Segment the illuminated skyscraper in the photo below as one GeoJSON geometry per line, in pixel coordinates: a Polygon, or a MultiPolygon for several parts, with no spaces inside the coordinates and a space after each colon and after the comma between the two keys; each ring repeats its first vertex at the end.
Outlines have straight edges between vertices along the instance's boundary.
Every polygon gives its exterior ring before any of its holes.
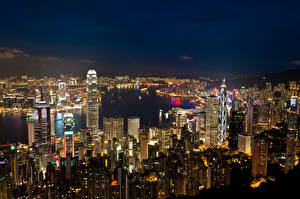
{"type": "Polygon", "coordinates": [[[237,110],[239,111],[232,111],[229,123],[229,136],[228,141],[229,139],[229,145],[230,149],[236,150],[238,146],[238,138],[240,133],[241,135],[244,131],[244,119],[245,115],[243,111],[241,110],[237,110]]]}
{"type": "Polygon", "coordinates": [[[73,157],[75,156],[74,151],[74,129],[75,125],[74,118],[72,113],[64,113],[63,123],[64,137],[64,157],[67,157],[67,154],[71,154],[73,157]]]}
{"type": "Polygon", "coordinates": [[[59,81],[58,84],[58,90],[59,100],[62,101],[66,100],[66,83],[61,81],[59,81]]]}
{"type": "Polygon", "coordinates": [[[140,127],[140,118],[138,117],[131,117],[127,119],[128,123],[128,135],[132,135],[137,141],[139,136],[139,132],[138,130],[140,127]]]}
{"type": "Polygon", "coordinates": [[[227,113],[227,105],[226,100],[227,102],[226,90],[225,77],[221,86],[220,96],[219,103],[219,109],[218,118],[219,122],[218,129],[218,141],[221,142],[225,141],[226,140],[227,126],[227,118],[228,120],[227,113]]]}
{"type": "Polygon", "coordinates": [[[56,110],[54,109],[53,108],[50,112],[50,117],[51,131],[51,136],[55,136],[55,121],[56,117],[55,119],[56,115],[56,110]]]}
{"type": "Polygon", "coordinates": [[[297,103],[297,97],[295,97],[293,96],[288,102],[289,106],[287,115],[288,117],[288,130],[287,137],[286,154],[286,159],[284,171],[286,173],[290,172],[288,171],[294,168],[296,159],[295,158],[296,150],[295,152],[296,146],[296,138],[299,132],[298,131],[298,126],[297,103]]]}
{"type": "Polygon", "coordinates": [[[34,139],[34,121],[33,117],[29,117],[27,121],[28,131],[28,145],[31,147],[33,145],[35,137],[34,139]]]}
{"type": "Polygon", "coordinates": [[[250,98],[248,101],[246,113],[246,128],[245,130],[247,135],[251,135],[252,136],[257,134],[258,116],[258,108],[256,104],[253,104],[253,100],[250,98]]]}
{"type": "Polygon", "coordinates": [[[140,159],[143,160],[148,158],[148,136],[146,132],[141,131],[139,134],[140,146],[140,159]]]}
{"type": "Polygon", "coordinates": [[[216,147],[218,144],[218,115],[219,101],[217,96],[216,96],[210,95],[212,96],[208,96],[207,100],[206,111],[206,127],[205,146],[208,148],[212,147],[216,147]]]}
{"type": "Polygon", "coordinates": [[[89,70],[87,74],[87,87],[86,94],[87,92],[86,107],[87,110],[86,115],[86,126],[92,130],[92,137],[93,139],[97,138],[98,131],[99,125],[99,114],[98,89],[98,83],[97,74],[95,70],[89,70]]]}
{"type": "Polygon", "coordinates": [[[266,139],[261,139],[260,138],[256,139],[253,139],[252,150],[252,176],[255,177],[266,177],[267,171],[268,152],[268,141],[264,140],[266,139]]]}
{"type": "Polygon", "coordinates": [[[124,136],[124,120],[123,118],[119,118],[115,117],[111,118],[104,117],[103,120],[103,128],[104,134],[107,140],[112,140],[113,138],[117,138],[118,140],[122,140],[124,136]]]}
{"type": "Polygon", "coordinates": [[[51,148],[51,134],[50,113],[50,107],[48,103],[44,101],[39,101],[36,105],[36,110],[34,116],[37,119],[35,123],[35,130],[34,141],[39,150],[39,154],[41,159],[40,163],[40,167],[43,172],[46,172],[46,168],[47,164],[50,160],[49,158],[52,151],[51,148]]]}

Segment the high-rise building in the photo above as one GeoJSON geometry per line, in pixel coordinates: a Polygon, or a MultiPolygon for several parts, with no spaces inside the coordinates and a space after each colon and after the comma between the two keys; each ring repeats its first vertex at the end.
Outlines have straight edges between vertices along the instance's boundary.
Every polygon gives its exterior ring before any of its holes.
{"type": "Polygon", "coordinates": [[[238,145],[238,136],[244,132],[244,121],[245,113],[241,110],[237,110],[239,111],[232,111],[229,123],[229,145],[230,149],[235,150],[237,149],[238,145]]]}
{"type": "Polygon", "coordinates": [[[52,152],[51,147],[51,133],[50,112],[50,108],[49,104],[45,101],[40,101],[36,103],[36,110],[34,116],[36,118],[35,125],[35,132],[34,139],[35,145],[36,147],[37,145],[40,156],[40,167],[43,172],[46,172],[47,162],[49,162],[50,161],[49,156],[52,152]]]}
{"type": "Polygon", "coordinates": [[[287,111],[288,129],[287,137],[286,152],[286,159],[284,172],[288,174],[289,170],[293,169],[295,165],[295,161],[296,161],[295,157],[296,151],[295,153],[296,145],[296,138],[299,132],[298,131],[298,124],[297,105],[297,97],[291,97],[291,98],[288,102],[288,107],[289,107],[287,111]]]}
{"type": "Polygon", "coordinates": [[[55,119],[56,115],[56,110],[54,109],[53,108],[50,112],[50,117],[51,131],[51,136],[55,136],[55,121],[56,117],[55,119]]]}
{"type": "Polygon", "coordinates": [[[66,100],[66,83],[61,81],[59,81],[58,84],[58,90],[59,100],[62,101],[66,100]]]}
{"type": "Polygon", "coordinates": [[[205,145],[207,148],[216,147],[218,144],[218,116],[219,100],[217,96],[212,95],[207,97],[206,112],[206,130],[205,141],[205,145]]]}
{"type": "Polygon", "coordinates": [[[287,134],[287,138],[286,151],[285,156],[286,156],[284,172],[287,173],[294,168],[296,159],[295,160],[295,155],[296,141],[295,143],[296,135],[296,130],[289,130],[287,134]]]}
{"type": "Polygon", "coordinates": [[[28,131],[28,145],[31,147],[33,145],[34,141],[35,138],[33,137],[35,136],[34,131],[34,121],[33,117],[29,117],[27,121],[28,131]]]}
{"type": "Polygon", "coordinates": [[[272,118],[271,111],[271,104],[268,102],[260,102],[258,105],[258,119],[257,128],[257,132],[260,133],[271,128],[271,116],[272,118]]]}
{"type": "Polygon", "coordinates": [[[140,159],[143,160],[148,158],[148,145],[149,141],[148,140],[148,136],[146,132],[142,132],[142,130],[139,134],[140,146],[140,159]]]}
{"type": "Polygon", "coordinates": [[[225,141],[226,140],[227,126],[227,118],[228,120],[227,113],[227,99],[226,90],[225,77],[221,86],[219,102],[219,107],[218,118],[219,122],[218,127],[218,141],[221,143],[225,141]]]}
{"type": "Polygon", "coordinates": [[[266,177],[267,171],[268,152],[268,141],[264,140],[266,139],[258,138],[254,138],[252,144],[252,176],[255,177],[266,177]]]}
{"type": "Polygon", "coordinates": [[[89,70],[87,74],[87,88],[86,92],[87,96],[86,101],[86,126],[92,130],[92,138],[95,139],[97,138],[99,126],[99,111],[98,92],[98,83],[97,74],[95,70],[89,70]]]}
{"type": "Polygon", "coordinates": [[[216,150],[212,155],[208,156],[207,159],[208,166],[207,171],[207,181],[206,188],[218,188],[224,186],[228,186],[230,183],[230,166],[228,162],[226,160],[221,151],[216,150]]]}
{"type": "Polygon", "coordinates": [[[74,144],[74,129],[75,125],[74,118],[72,113],[64,113],[63,123],[64,137],[64,157],[67,157],[67,154],[71,154],[71,156],[75,157],[74,144]]]}
{"type": "Polygon", "coordinates": [[[69,152],[66,156],[66,178],[67,180],[71,180],[72,177],[71,172],[71,163],[72,157],[70,153],[69,152]]]}
{"type": "Polygon", "coordinates": [[[127,130],[128,135],[132,135],[137,141],[139,137],[140,120],[140,118],[138,117],[131,117],[127,119],[128,123],[128,132],[127,130]]]}
{"type": "Polygon", "coordinates": [[[247,134],[252,136],[257,134],[258,116],[258,108],[256,104],[254,104],[252,99],[249,99],[248,101],[246,113],[246,127],[245,131],[247,134]]]}
{"type": "Polygon", "coordinates": [[[245,153],[249,153],[247,154],[251,153],[251,136],[247,135],[240,135],[242,134],[238,135],[238,150],[245,153]]]}
{"type": "Polygon", "coordinates": [[[104,117],[103,120],[103,128],[104,134],[107,140],[112,140],[113,138],[117,138],[119,141],[123,139],[124,135],[124,120],[123,118],[115,117],[110,118],[106,117],[104,117]]]}

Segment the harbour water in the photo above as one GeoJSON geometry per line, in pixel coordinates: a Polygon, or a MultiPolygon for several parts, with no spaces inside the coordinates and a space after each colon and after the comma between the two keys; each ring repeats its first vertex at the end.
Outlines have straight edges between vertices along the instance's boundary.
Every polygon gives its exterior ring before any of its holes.
{"type": "MultiPolygon", "coordinates": [[[[154,126],[158,125],[159,119],[159,111],[161,110],[168,111],[171,107],[171,97],[157,96],[154,89],[150,89],[146,92],[141,92],[138,88],[123,89],[113,88],[115,89],[106,90],[102,96],[102,103],[99,107],[99,126],[101,130],[103,126],[102,123],[103,117],[111,117],[116,116],[125,118],[125,127],[126,125],[126,118],[133,116],[138,116],[141,120],[141,127],[154,126]]],[[[27,127],[26,118],[20,113],[12,113],[0,115],[0,144],[21,142],[26,144],[28,139],[27,134],[27,127]]],[[[85,128],[86,122],[86,115],[84,109],[73,111],[75,123],[75,133],[81,128],[85,128]]],[[[63,133],[62,128],[63,113],[57,112],[55,120],[55,134],[60,137],[63,133]]]]}

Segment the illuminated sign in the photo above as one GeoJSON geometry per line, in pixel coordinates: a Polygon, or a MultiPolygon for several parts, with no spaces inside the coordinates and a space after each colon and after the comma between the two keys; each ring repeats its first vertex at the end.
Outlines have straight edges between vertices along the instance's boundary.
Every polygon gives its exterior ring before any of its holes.
{"type": "Polygon", "coordinates": [[[173,97],[172,100],[172,105],[181,105],[181,101],[180,97],[173,97]]]}
{"type": "Polygon", "coordinates": [[[12,150],[15,150],[15,146],[13,145],[12,144],[10,149],[12,150]]]}
{"type": "Polygon", "coordinates": [[[65,135],[73,135],[73,131],[65,131],[65,135]]]}

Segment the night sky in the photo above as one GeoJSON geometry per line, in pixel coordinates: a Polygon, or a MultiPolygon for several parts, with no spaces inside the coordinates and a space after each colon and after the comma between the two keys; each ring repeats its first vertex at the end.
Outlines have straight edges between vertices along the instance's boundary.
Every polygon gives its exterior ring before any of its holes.
{"type": "Polygon", "coordinates": [[[13,1],[0,1],[0,60],[1,76],[17,74],[54,75],[62,73],[84,74],[91,66],[95,66],[98,74],[171,74],[212,74],[226,76],[240,74],[259,74],[267,72],[278,72],[300,64],[300,1],[278,0],[265,1],[261,0],[239,0],[235,1],[223,0],[195,0],[148,0],[115,0],[73,1],[54,0],[48,1],[29,0],[13,1]]]}

